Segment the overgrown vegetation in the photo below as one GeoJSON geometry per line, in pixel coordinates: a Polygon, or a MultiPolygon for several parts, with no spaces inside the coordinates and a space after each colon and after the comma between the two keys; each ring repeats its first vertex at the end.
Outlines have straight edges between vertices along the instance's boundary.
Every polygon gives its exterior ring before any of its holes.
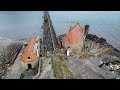
{"type": "Polygon", "coordinates": [[[59,56],[58,58],[60,59],[57,63],[54,59],[53,61],[53,57],[51,58],[53,71],[54,72],[54,76],[59,79],[69,79],[73,77],[72,73],[70,72],[67,66],[67,62],[65,60],[64,56],[59,56]]]}
{"type": "Polygon", "coordinates": [[[110,48],[102,48],[104,49],[94,52],[83,52],[79,53],[79,58],[83,58],[84,60],[84,58],[95,57],[99,57],[103,55],[108,54],[110,53],[112,49],[110,48]]]}
{"type": "Polygon", "coordinates": [[[58,65],[54,62],[53,57],[51,57],[52,67],[54,73],[54,77],[57,77],[58,71],[57,66],[58,65]]]}
{"type": "Polygon", "coordinates": [[[25,73],[21,73],[20,78],[20,79],[24,79],[25,75],[25,73]]]}
{"type": "Polygon", "coordinates": [[[67,66],[67,65],[66,61],[62,61],[60,65],[61,65],[61,69],[64,76],[64,78],[69,79],[73,78],[73,76],[71,72],[69,70],[67,66]]]}
{"type": "Polygon", "coordinates": [[[63,61],[64,61],[64,56],[59,56],[60,60],[63,61]]]}
{"type": "Polygon", "coordinates": [[[40,73],[44,72],[43,71],[43,59],[41,59],[41,62],[40,73]]]}

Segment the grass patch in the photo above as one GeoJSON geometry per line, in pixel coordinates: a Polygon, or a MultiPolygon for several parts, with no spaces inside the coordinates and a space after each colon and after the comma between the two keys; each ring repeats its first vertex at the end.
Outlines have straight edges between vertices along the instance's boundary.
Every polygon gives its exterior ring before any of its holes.
{"type": "Polygon", "coordinates": [[[55,60],[54,62],[53,57],[51,57],[52,68],[54,73],[54,77],[57,77],[58,71],[57,67],[57,63],[55,63],[55,60]]]}
{"type": "Polygon", "coordinates": [[[43,71],[43,59],[41,59],[41,64],[40,71],[40,75],[43,71]]]}
{"type": "Polygon", "coordinates": [[[109,54],[110,53],[112,49],[110,48],[106,48],[100,51],[96,52],[97,56],[99,57],[105,54],[109,54]]]}
{"type": "Polygon", "coordinates": [[[25,75],[25,73],[21,73],[20,78],[20,79],[24,79],[25,75]]]}
{"type": "Polygon", "coordinates": [[[62,63],[58,62],[56,62],[53,60],[53,56],[51,59],[52,67],[54,73],[54,77],[56,77],[58,79],[63,79],[64,78],[63,75],[62,70],[60,64],[62,63]]]}
{"type": "Polygon", "coordinates": [[[54,59],[54,57],[51,57],[52,69],[53,69],[54,77],[56,77],[58,79],[65,79],[63,78],[68,79],[74,78],[73,77],[73,76],[71,72],[69,70],[67,66],[67,62],[65,60],[64,56],[59,56],[58,58],[60,59],[58,63],[58,60],[57,63],[54,59]]]}
{"type": "Polygon", "coordinates": [[[65,60],[64,56],[60,56],[59,59],[60,57],[60,65],[61,71],[63,75],[66,79],[70,79],[74,76],[72,74],[69,70],[67,66],[67,62],[65,60]]]}
{"type": "Polygon", "coordinates": [[[66,60],[64,58],[64,56],[59,56],[60,60],[62,61],[66,60]]]}
{"type": "Polygon", "coordinates": [[[73,76],[71,72],[69,70],[67,66],[67,63],[65,61],[61,61],[61,65],[60,63],[62,71],[62,72],[65,78],[67,79],[71,79],[73,76]]]}
{"type": "Polygon", "coordinates": [[[74,79],[83,79],[81,75],[79,74],[75,76],[74,79]]]}
{"type": "Polygon", "coordinates": [[[95,57],[99,57],[103,55],[108,54],[111,52],[111,48],[105,48],[99,51],[93,52],[95,53],[89,52],[83,52],[79,54],[79,58],[86,59],[84,58],[95,57]]]}

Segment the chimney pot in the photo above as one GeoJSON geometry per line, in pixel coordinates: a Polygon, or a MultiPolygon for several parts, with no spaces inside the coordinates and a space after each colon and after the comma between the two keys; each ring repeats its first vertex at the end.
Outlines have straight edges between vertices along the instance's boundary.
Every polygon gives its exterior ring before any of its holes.
{"type": "Polygon", "coordinates": [[[87,34],[89,30],[90,25],[89,27],[89,25],[85,25],[85,34],[87,34]]]}

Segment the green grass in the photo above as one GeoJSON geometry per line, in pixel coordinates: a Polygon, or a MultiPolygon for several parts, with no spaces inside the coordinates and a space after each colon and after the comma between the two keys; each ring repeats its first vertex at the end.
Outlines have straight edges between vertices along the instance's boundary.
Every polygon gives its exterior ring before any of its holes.
{"type": "Polygon", "coordinates": [[[41,59],[41,62],[40,73],[44,72],[43,71],[43,59],[41,59]]]}
{"type": "Polygon", "coordinates": [[[67,66],[67,63],[65,61],[61,61],[61,65],[60,63],[61,67],[61,69],[64,77],[65,75],[66,79],[71,79],[73,76],[71,72],[69,70],[67,66]]]}
{"type": "Polygon", "coordinates": [[[51,57],[52,68],[54,73],[54,76],[57,77],[58,71],[57,67],[57,63],[54,62],[53,57],[51,57]]]}
{"type": "Polygon", "coordinates": [[[60,60],[63,61],[64,61],[64,56],[59,56],[60,60]]]}
{"type": "Polygon", "coordinates": [[[59,56],[60,60],[59,62],[55,62],[54,57],[51,57],[52,69],[53,69],[54,77],[56,77],[58,79],[65,79],[63,78],[69,79],[73,77],[72,73],[70,72],[67,66],[67,62],[65,60],[64,56],[59,56]],[[58,74],[61,73],[61,75],[58,74]]]}
{"type": "Polygon", "coordinates": [[[60,63],[61,71],[64,77],[70,79],[68,78],[72,78],[73,75],[72,74],[69,70],[67,65],[67,61],[66,63],[64,56],[60,56],[60,63]]]}
{"type": "Polygon", "coordinates": [[[60,62],[56,62],[53,60],[53,56],[51,59],[52,67],[54,73],[54,77],[56,77],[58,79],[63,79],[65,77],[63,77],[61,66],[59,69],[59,67],[61,63],[60,62]],[[58,75],[58,73],[61,73],[62,75],[58,75]]]}
{"type": "Polygon", "coordinates": [[[21,73],[20,78],[20,79],[24,79],[25,75],[25,73],[21,73]]]}

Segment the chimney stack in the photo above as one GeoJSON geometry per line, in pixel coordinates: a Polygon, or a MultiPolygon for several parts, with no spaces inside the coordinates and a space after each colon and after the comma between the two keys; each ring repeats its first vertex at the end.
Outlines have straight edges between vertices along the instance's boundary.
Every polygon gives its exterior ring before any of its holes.
{"type": "Polygon", "coordinates": [[[89,31],[89,25],[85,25],[85,36],[89,31]]]}
{"type": "Polygon", "coordinates": [[[69,33],[71,31],[72,27],[70,24],[70,26],[69,33]]]}

